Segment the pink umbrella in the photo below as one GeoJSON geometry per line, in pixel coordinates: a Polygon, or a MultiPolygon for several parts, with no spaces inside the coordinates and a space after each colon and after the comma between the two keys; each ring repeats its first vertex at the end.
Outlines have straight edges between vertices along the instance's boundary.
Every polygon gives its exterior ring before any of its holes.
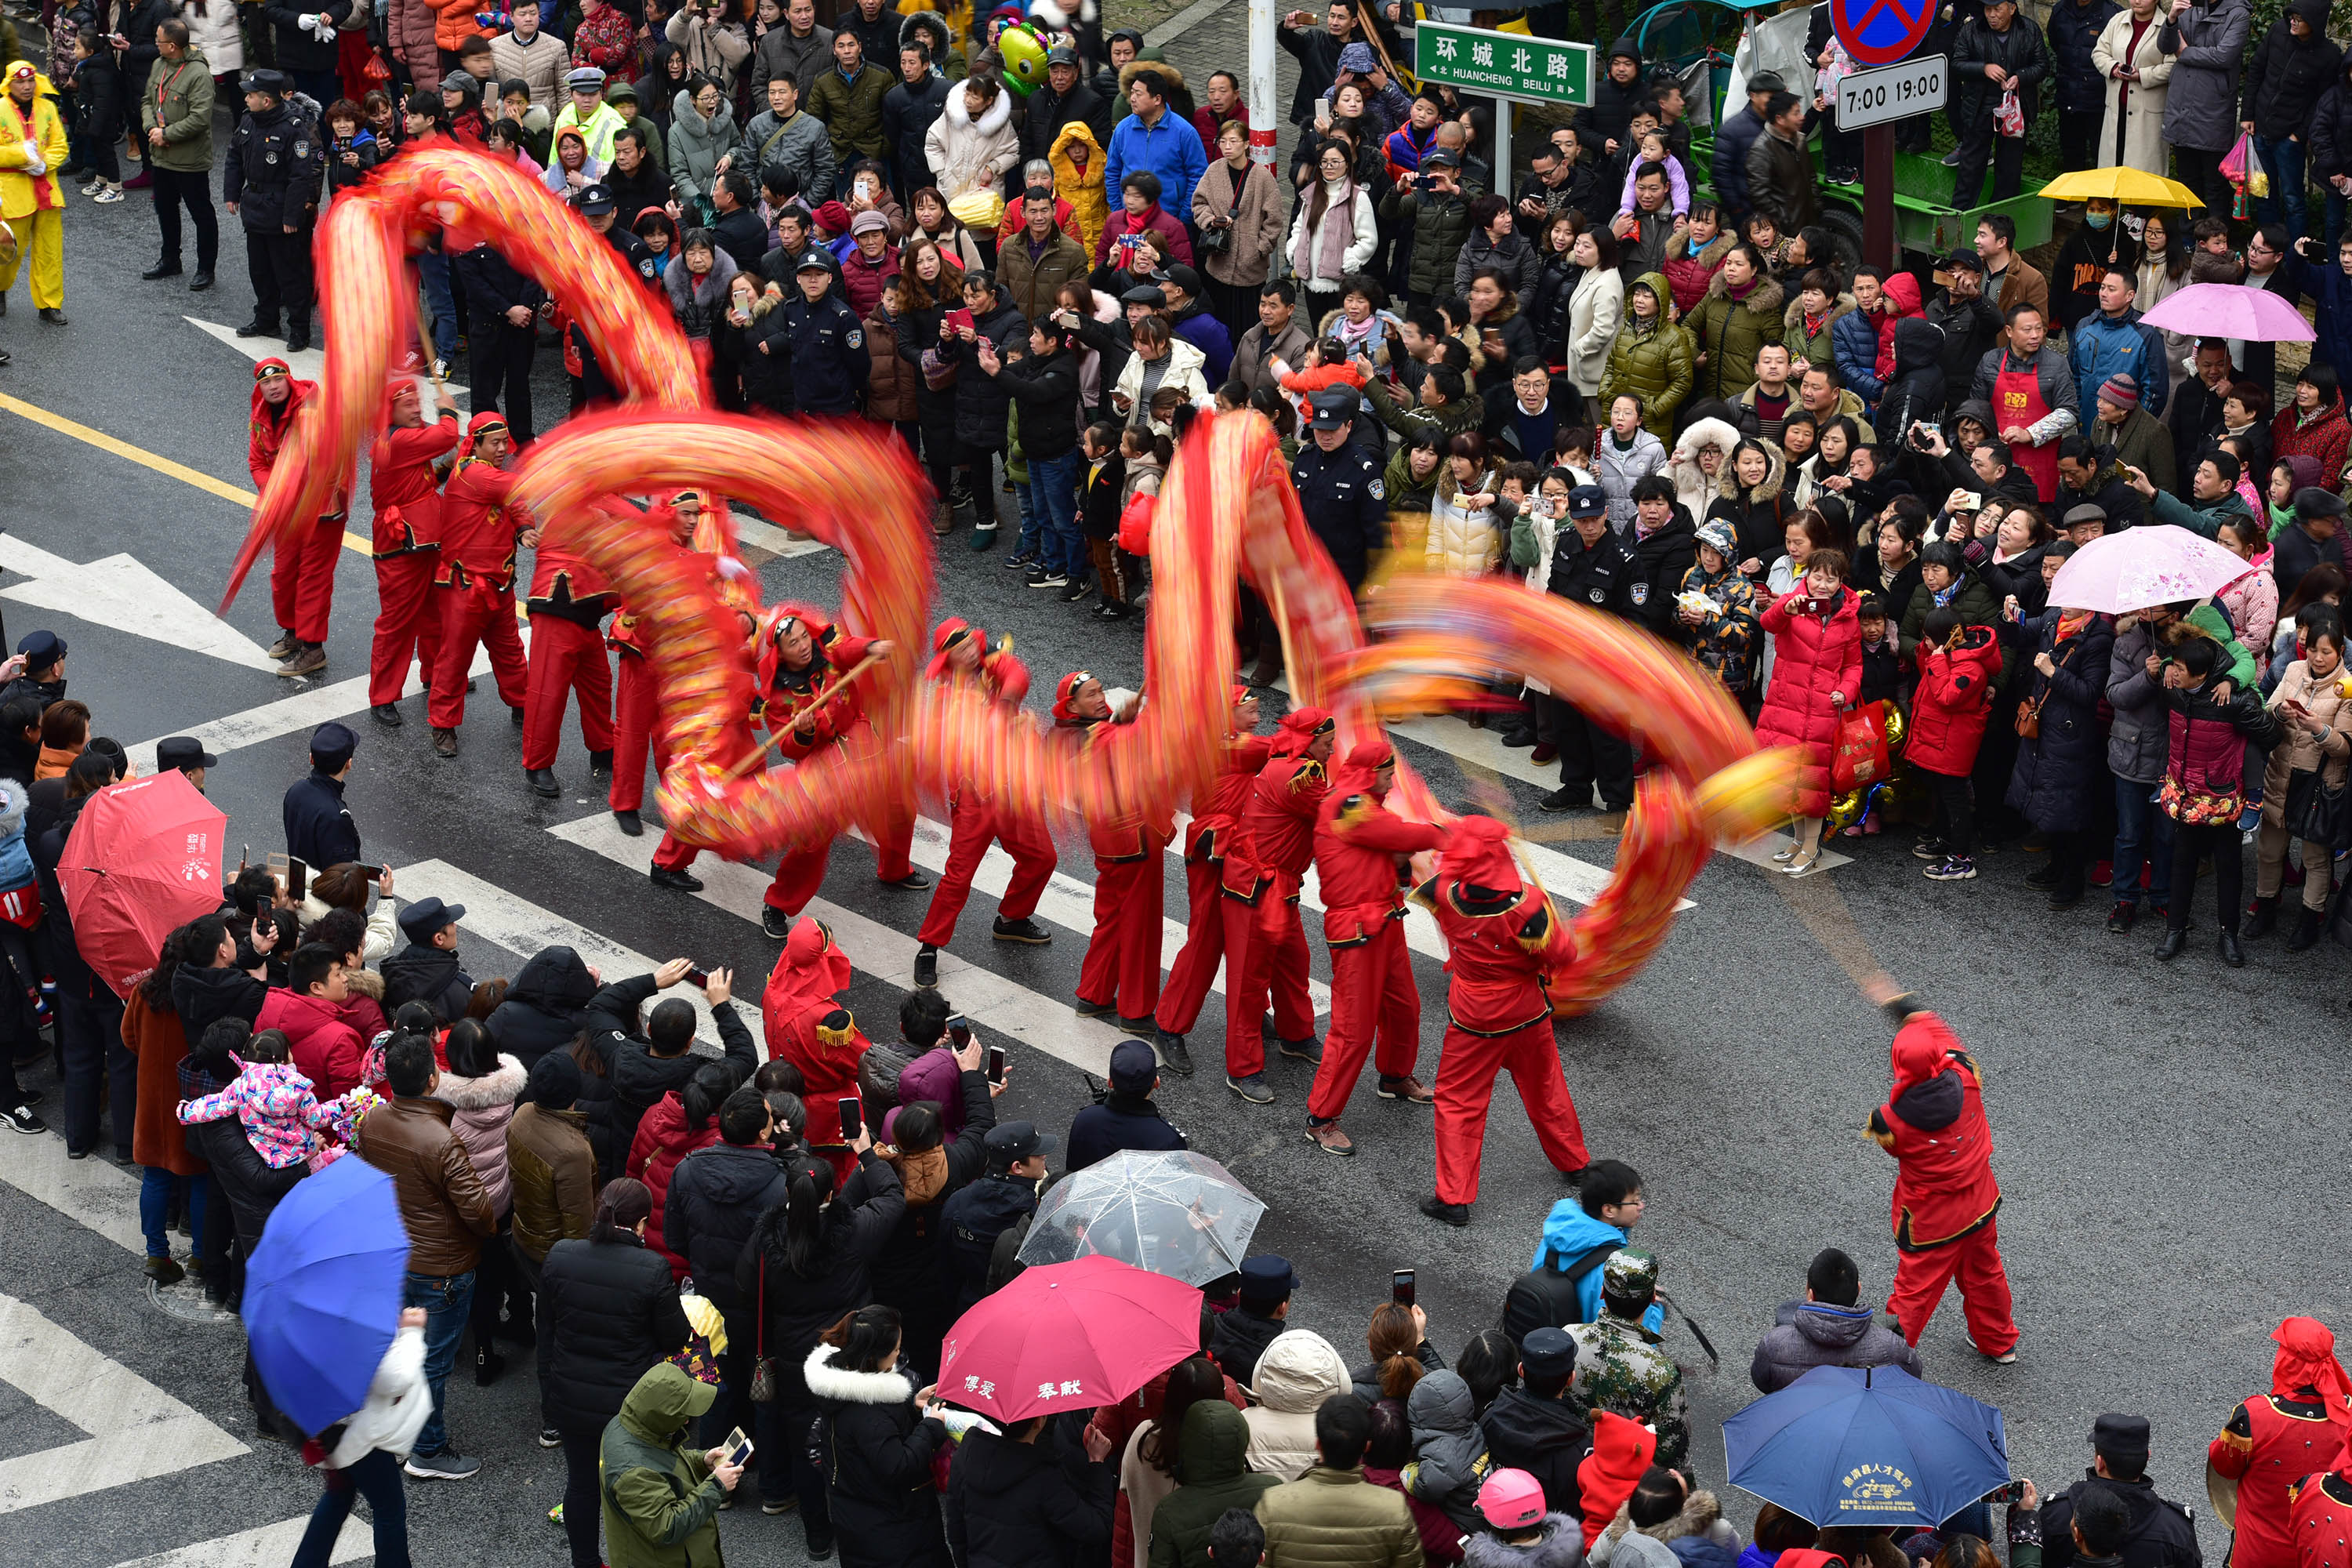
{"type": "Polygon", "coordinates": [[[109,786],[91,796],[68,836],[58,871],[79,952],[111,990],[127,998],[131,987],[155,967],[163,939],[173,929],[219,907],[225,814],[206,799],[178,769],[109,786]]]}
{"type": "Polygon", "coordinates": [[[2259,288],[2235,284],[2200,283],[2179,289],[2146,312],[2142,320],[2148,325],[2191,337],[2217,337],[2255,342],[2312,342],[2316,338],[2314,329],[2285,298],[2259,288]]]}
{"type": "Polygon", "coordinates": [[[2204,598],[2252,571],[2248,563],[2221,545],[2176,524],[2137,526],[2092,542],[2064,562],[2049,588],[2049,603],[2064,607],[2119,615],[2157,605],[2204,598]]]}

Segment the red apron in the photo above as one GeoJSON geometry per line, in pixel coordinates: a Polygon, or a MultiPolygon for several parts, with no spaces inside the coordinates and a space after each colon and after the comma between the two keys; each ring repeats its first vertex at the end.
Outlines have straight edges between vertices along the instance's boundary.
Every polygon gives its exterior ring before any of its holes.
{"type": "MultiPolygon", "coordinates": [[[[1993,391],[1997,437],[2013,426],[2030,427],[2052,412],[2039,390],[2037,369],[2030,363],[2024,371],[2011,371],[2004,351],[1993,391]]],[[[2012,447],[2012,459],[2033,481],[2040,500],[2046,505],[2055,500],[2058,484],[2057,443],[2044,445],[2021,444],[2012,447]]]]}

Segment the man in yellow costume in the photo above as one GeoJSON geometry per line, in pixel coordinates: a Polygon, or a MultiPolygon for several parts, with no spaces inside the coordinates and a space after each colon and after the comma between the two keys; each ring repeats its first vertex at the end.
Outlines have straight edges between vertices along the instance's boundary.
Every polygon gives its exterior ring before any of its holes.
{"type": "Polygon", "coordinates": [[[68,157],[67,136],[53,89],[29,62],[19,60],[7,65],[5,95],[0,95],[0,217],[13,229],[16,243],[0,262],[0,314],[5,314],[6,292],[13,287],[20,264],[29,259],[32,299],[43,321],[63,326],[62,195],[56,170],[68,157]]]}

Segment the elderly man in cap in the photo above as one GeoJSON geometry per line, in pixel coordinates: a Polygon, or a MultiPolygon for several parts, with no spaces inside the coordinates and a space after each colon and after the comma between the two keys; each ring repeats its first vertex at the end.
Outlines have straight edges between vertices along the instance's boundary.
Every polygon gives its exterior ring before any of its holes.
{"type": "Polygon", "coordinates": [[[1059,1147],[1059,1140],[1039,1132],[1031,1121],[999,1122],[985,1138],[986,1173],[949,1197],[940,1215],[946,1286],[952,1298],[950,1320],[978,1302],[992,1287],[992,1267],[999,1238],[1017,1226],[1024,1226],[1036,1210],[1040,1185],[1047,1173],[1047,1155],[1059,1147]]]}
{"type": "Polygon", "coordinates": [[[186,736],[172,736],[156,742],[155,753],[157,774],[171,771],[182,772],[200,793],[204,790],[208,770],[218,763],[218,757],[206,752],[199,740],[186,736]]]}
{"type": "Polygon", "coordinates": [[[1160,1083],[1159,1065],[1151,1045],[1129,1037],[1114,1046],[1109,1058],[1108,1089],[1101,1100],[1078,1111],[1068,1137],[1066,1173],[1075,1173],[1124,1150],[1158,1152],[1189,1148],[1185,1134],[1164,1116],[1152,1098],[1160,1083]]]}
{"type": "MultiPolygon", "coordinates": [[[[1313,395],[1310,447],[1302,448],[1293,465],[1293,479],[1308,525],[1351,590],[1361,585],[1373,551],[1386,549],[1388,538],[1387,506],[1381,458],[1355,438],[1358,394],[1346,386],[1332,386],[1313,395]]],[[[1268,685],[1279,668],[1278,650],[1250,678],[1253,685],[1268,685]]]]}
{"type": "MultiPolygon", "coordinates": [[[[267,651],[282,661],[277,673],[295,679],[314,674],[326,668],[324,646],[349,502],[349,489],[339,484],[316,519],[273,542],[272,606],[281,636],[267,651]]],[[[298,412],[319,392],[316,382],[294,379],[285,360],[271,355],[257,363],[250,408],[248,468],[257,492],[265,490],[298,412]]]]}
{"type": "Polygon", "coordinates": [[[288,789],[281,806],[288,853],[316,869],[361,859],[361,837],[343,798],[353,763],[357,738],[341,722],[330,721],[315,729],[310,742],[310,773],[288,789]]]}
{"type": "Polygon", "coordinates": [[[1314,842],[1327,943],[1333,965],[1332,1015],[1324,1054],[1309,1098],[1306,1137],[1328,1154],[1351,1155],[1355,1147],[1338,1123],[1377,1037],[1378,1097],[1418,1105],[1433,1103],[1435,1096],[1414,1078],[1422,1007],[1404,937],[1401,876],[1414,856],[1443,847],[1445,830],[1433,824],[1405,820],[1386,805],[1395,775],[1395,752],[1385,740],[1373,739],[1352,747],[1318,808],[1314,842]]]}
{"type": "Polygon", "coordinates": [[[16,652],[21,662],[19,674],[0,689],[0,704],[21,698],[37,705],[39,710],[65,698],[68,683],[63,665],[68,649],[65,640],[50,630],[41,629],[28,633],[18,642],[16,652]]]}
{"type": "MultiPolygon", "coordinates": [[[[2170,429],[2140,403],[2139,381],[2128,373],[2117,372],[2100,384],[2095,394],[2095,420],[2090,433],[2097,444],[2111,447],[2116,465],[2140,468],[2162,489],[2171,490],[2175,477],[2175,455],[2170,429]]],[[[2154,367],[2154,385],[2162,386],[2167,377],[2160,359],[2154,367]]]]}
{"type": "MultiPolygon", "coordinates": [[[[2088,1437],[2095,1454],[2092,1468],[2062,1495],[2050,1499],[2042,1510],[2044,1539],[2044,1563],[2053,1568],[2067,1568],[2084,1555],[2074,1542],[2075,1516],[2090,1494],[2098,1492],[2121,1504],[2126,1521],[2116,1553],[2125,1568],[2200,1568],[2201,1553],[2189,1510],[2158,1495],[2145,1474],[2150,1451],[2150,1426],[2144,1416],[2114,1413],[2099,1415],[2088,1437]]],[[[2242,1546],[2231,1553],[2231,1562],[2239,1563],[2242,1546]]]]}
{"type": "Polygon", "coordinates": [[[1681,1368],[1660,1347],[1660,1335],[1643,1321],[1656,1296],[1659,1263],[1654,1254],[1628,1248],[1612,1254],[1602,1266],[1601,1312],[1593,1322],[1570,1325],[1564,1331],[1575,1344],[1573,1402],[1578,1408],[1609,1411],[1651,1426],[1657,1434],[1656,1464],[1671,1468],[1680,1467],[1688,1457],[1691,1433],[1681,1368]]]}
{"type": "Polygon", "coordinates": [[[312,293],[311,234],[326,161],[320,128],[308,115],[289,109],[285,101],[291,86],[282,72],[264,69],[247,73],[242,81],[247,112],[232,137],[224,173],[224,206],[241,220],[247,234],[249,274],[257,298],[253,320],[237,330],[237,337],[277,336],[282,314],[287,352],[299,353],[310,348],[312,293]]]}
{"type": "Polygon", "coordinates": [[[1480,1419],[1480,1426],[1495,1468],[1524,1470],[1541,1486],[1547,1510],[1577,1516],[1580,1496],[1577,1468],[1593,1444],[1583,1406],[1567,1398],[1576,1367],[1578,1344],[1563,1328],[1547,1325],[1529,1331],[1519,1345],[1518,1384],[1503,1389],[1480,1419]]]}
{"type": "Polygon", "coordinates": [[[463,904],[448,904],[437,897],[427,897],[410,903],[400,911],[397,923],[408,944],[386,959],[380,968],[384,983],[383,1008],[387,1015],[394,1014],[403,1003],[424,1001],[444,1025],[466,1016],[475,982],[461,968],[457,953],[457,923],[467,911],[463,904]]]}
{"type": "Polygon", "coordinates": [[[614,156],[614,137],[625,122],[620,113],[604,101],[605,72],[593,66],[584,66],[572,68],[565,78],[569,101],[555,115],[550,130],[550,145],[567,128],[579,130],[586,141],[589,157],[608,165],[614,156]]]}
{"type": "Polygon", "coordinates": [[[2293,523],[2274,533],[2273,571],[2283,601],[2291,596],[2306,572],[2323,563],[2344,569],[2352,552],[2347,551],[2344,534],[2345,500],[2332,491],[2314,485],[2295,490],[2292,498],[2293,523]]]}
{"type": "Polygon", "coordinates": [[[1021,144],[1024,160],[1047,159],[1064,127],[1073,122],[1085,123],[1099,147],[1108,145],[1114,121],[1111,106],[1083,79],[1077,52],[1066,45],[1057,45],[1047,51],[1047,84],[1032,91],[1024,107],[1021,144]]]}
{"type": "Polygon", "coordinates": [[[1291,1264],[1282,1256],[1268,1254],[1246,1258],[1242,1264],[1238,1307],[1217,1317],[1206,1352],[1230,1379],[1246,1389],[1253,1383],[1259,1358],[1275,1339],[1293,1326],[1286,1321],[1297,1278],[1291,1264]]]}

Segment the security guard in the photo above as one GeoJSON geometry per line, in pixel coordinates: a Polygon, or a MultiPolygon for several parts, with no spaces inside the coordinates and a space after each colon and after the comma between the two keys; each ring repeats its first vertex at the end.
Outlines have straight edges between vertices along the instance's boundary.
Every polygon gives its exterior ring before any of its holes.
{"type": "MultiPolygon", "coordinates": [[[[1636,621],[1631,589],[1642,574],[1632,546],[1609,524],[1607,494],[1597,486],[1578,486],[1570,491],[1568,510],[1575,532],[1559,536],[1547,585],[1549,593],[1592,609],[1636,621]]],[[[1554,713],[1560,757],[1561,787],[1538,801],[1543,809],[1555,812],[1590,809],[1597,778],[1605,810],[1621,814],[1630,808],[1633,791],[1633,755],[1629,741],[1591,722],[1573,706],[1547,696],[1554,713]]]]}
{"type": "Polygon", "coordinates": [[[785,301],[786,337],[790,353],[794,405],[800,415],[855,416],[861,408],[867,390],[871,363],[859,319],[854,309],[832,291],[833,272],[824,260],[812,253],[798,261],[794,275],[801,297],[785,301]]]}
{"type": "Polygon", "coordinates": [[[288,789],[281,804],[288,854],[316,870],[361,859],[361,836],[344,801],[344,792],[352,769],[357,737],[341,722],[330,721],[315,729],[310,742],[310,773],[288,789]]]}
{"type": "Polygon", "coordinates": [[[1312,446],[1302,449],[1294,462],[1294,482],[1305,518],[1352,591],[1359,587],[1367,572],[1370,552],[1387,546],[1388,522],[1381,458],[1353,439],[1358,395],[1351,387],[1328,387],[1313,395],[1312,446]]]}
{"type": "MultiPolygon", "coordinates": [[[[2074,1542],[2074,1516],[2089,1491],[2104,1491],[2122,1504],[2127,1521],[2123,1540],[2115,1553],[2123,1568],[2200,1568],[2202,1558],[2191,1509],[2157,1494],[2146,1473],[2151,1448],[2150,1424],[2145,1416],[2106,1412],[2096,1416],[2089,1437],[2095,1464],[2062,1494],[2047,1500],[2042,1511],[2044,1534],[2061,1568],[2069,1568],[2084,1558],[2074,1542]]],[[[2246,1544],[2242,1535],[2231,1560],[2241,1558],[2246,1544]]]]}
{"type": "Polygon", "coordinates": [[[285,74],[269,68],[246,73],[241,83],[248,113],[233,134],[223,178],[227,211],[241,217],[247,236],[248,268],[256,297],[255,319],[236,331],[237,337],[277,336],[282,310],[288,353],[300,352],[310,347],[312,291],[311,234],[326,159],[319,128],[310,114],[285,102],[292,86],[285,74]]]}
{"type": "MultiPolygon", "coordinates": [[[[601,182],[586,185],[572,198],[574,208],[618,255],[623,266],[650,290],[658,292],[662,286],[659,268],[649,247],[626,226],[616,223],[616,203],[608,187],[601,182]]],[[[576,322],[563,321],[572,353],[581,367],[572,406],[575,413],[587,403],[614,401],[617,393],[600,369],[586,336],[576,322]]]]}

